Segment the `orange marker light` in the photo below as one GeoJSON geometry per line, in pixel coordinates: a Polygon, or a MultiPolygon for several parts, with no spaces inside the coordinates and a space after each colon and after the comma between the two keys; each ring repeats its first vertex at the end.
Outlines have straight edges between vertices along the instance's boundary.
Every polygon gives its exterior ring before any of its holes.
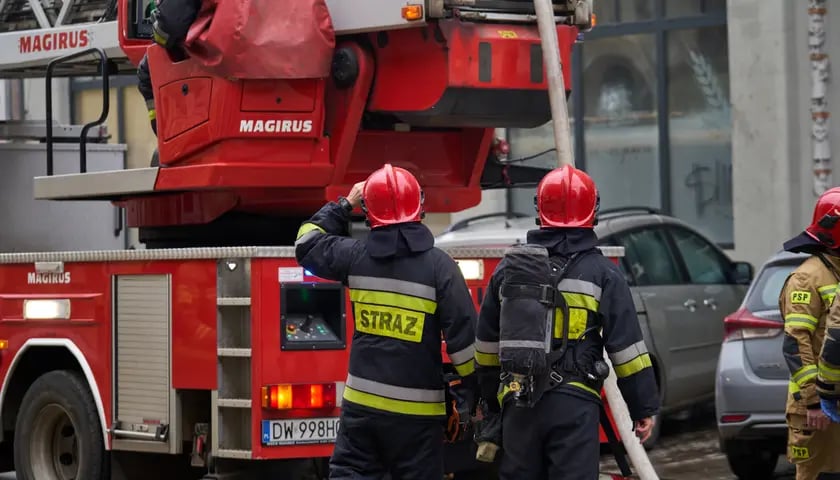
{"type": "Polygon", "coordinates": [[[335,383],[327,384],[293,384],[269,385],[261,388],[261,401],[263,408],[275,410],[335,408],[337,401],[335,383]]]}
{"type": "Polygon", "coordinates": [[[590,28],[594,28],[596,26],[597,22],[597,17],[595,13],[592,13],[591,16],[591,24],[590,28]]]}
{"type": "Polygon", "coordinates": [[[422,5],[407,5],[402,7],[401,12],[402,18],[409,21],[423,20],[423,9],[422,5]]]}
{"type": "Polygon", "coordinates": [[[8,348],[9,347],[9,343],[8,340],[3,339],[1,340],[0,341],[0,350],[4,350],[8,348]]]}

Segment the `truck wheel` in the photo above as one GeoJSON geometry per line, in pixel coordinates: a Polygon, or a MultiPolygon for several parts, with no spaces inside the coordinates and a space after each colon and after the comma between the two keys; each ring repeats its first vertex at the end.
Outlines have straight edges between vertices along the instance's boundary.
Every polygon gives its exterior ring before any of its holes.
{"type": "Polygon", "coordinates": [[[37,379],[25,394],[15,427],[14,448],[15,466],[18,478],[26,480],[103,480],[107,478],[107,464],[99,416],[92,396],[84,380],[76,373],[62,370],[48,372],[37,379]]]}

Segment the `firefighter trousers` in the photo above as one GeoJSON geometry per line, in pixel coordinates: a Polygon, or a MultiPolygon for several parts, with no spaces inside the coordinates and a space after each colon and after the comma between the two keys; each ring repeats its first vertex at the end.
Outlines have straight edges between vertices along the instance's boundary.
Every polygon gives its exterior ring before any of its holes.
{"type": "Polygon", "coordinates": [[[816,480],[840,478],[840,457],[836,453],[840,446],[840,424],[830,423],[827,429],[821,431],[812,429],[807,426],[805,415],[787,414],[788,430],[788,442],[787,457],[788,461],[796,466],[796,480],[816,480]]]}
{"type": "Polygon", "coordinates": [[[500,465],[499,480],[592,480],[598,478],[600,450],[599,433],[600,409],[596,402],[582,399],[574,395],[555,390],[544,394],[533,408],[515,407],[511,401],[504,405],[502,417],[503,453],[500,465]]]}
{"type": "Polygon", "coordinates": [[[444,475],[444,424],[439,420],[404,418],[395,416],[355,411],[346,405],[342,411],[339,431],[329,466],[331,480],[383,480],[390,473],[390,480],[435,480],[442,479],[444,475]]]}

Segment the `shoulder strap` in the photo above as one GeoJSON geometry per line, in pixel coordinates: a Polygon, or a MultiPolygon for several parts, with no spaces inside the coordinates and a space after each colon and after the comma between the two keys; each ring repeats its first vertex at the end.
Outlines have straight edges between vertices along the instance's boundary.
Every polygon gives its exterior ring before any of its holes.
{"type": "Polygon", "coordinates": [[[552,284],[555,300],[555,308],[562,308],[563,316],[562,342],[560,348],[549,352],[546,359],[549,366],[559,361],[564,355],[567,349],[568,341],[569,317],[569,309],[564,297],[557,288],[558,284],[565,276],[568,272],[570,268],[582,258],[593,253],[598,249],[591,249],[573,253],[563,265],[559,266],[551,258],[550,261],[553,265],[558,266],[558,270],[552,277],[552,284]]]}

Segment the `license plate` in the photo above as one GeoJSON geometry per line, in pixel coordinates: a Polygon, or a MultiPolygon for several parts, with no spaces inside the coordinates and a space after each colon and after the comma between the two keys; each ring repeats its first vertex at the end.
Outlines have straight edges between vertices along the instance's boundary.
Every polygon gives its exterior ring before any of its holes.
{"type": "Polygon", "coordinates": [[[339,426],[339,417],[329,417],[325,418],[262,420],[262,444],[268,446],[303,444],[311,444],[334,443],[337,437],[339,426]]]}

